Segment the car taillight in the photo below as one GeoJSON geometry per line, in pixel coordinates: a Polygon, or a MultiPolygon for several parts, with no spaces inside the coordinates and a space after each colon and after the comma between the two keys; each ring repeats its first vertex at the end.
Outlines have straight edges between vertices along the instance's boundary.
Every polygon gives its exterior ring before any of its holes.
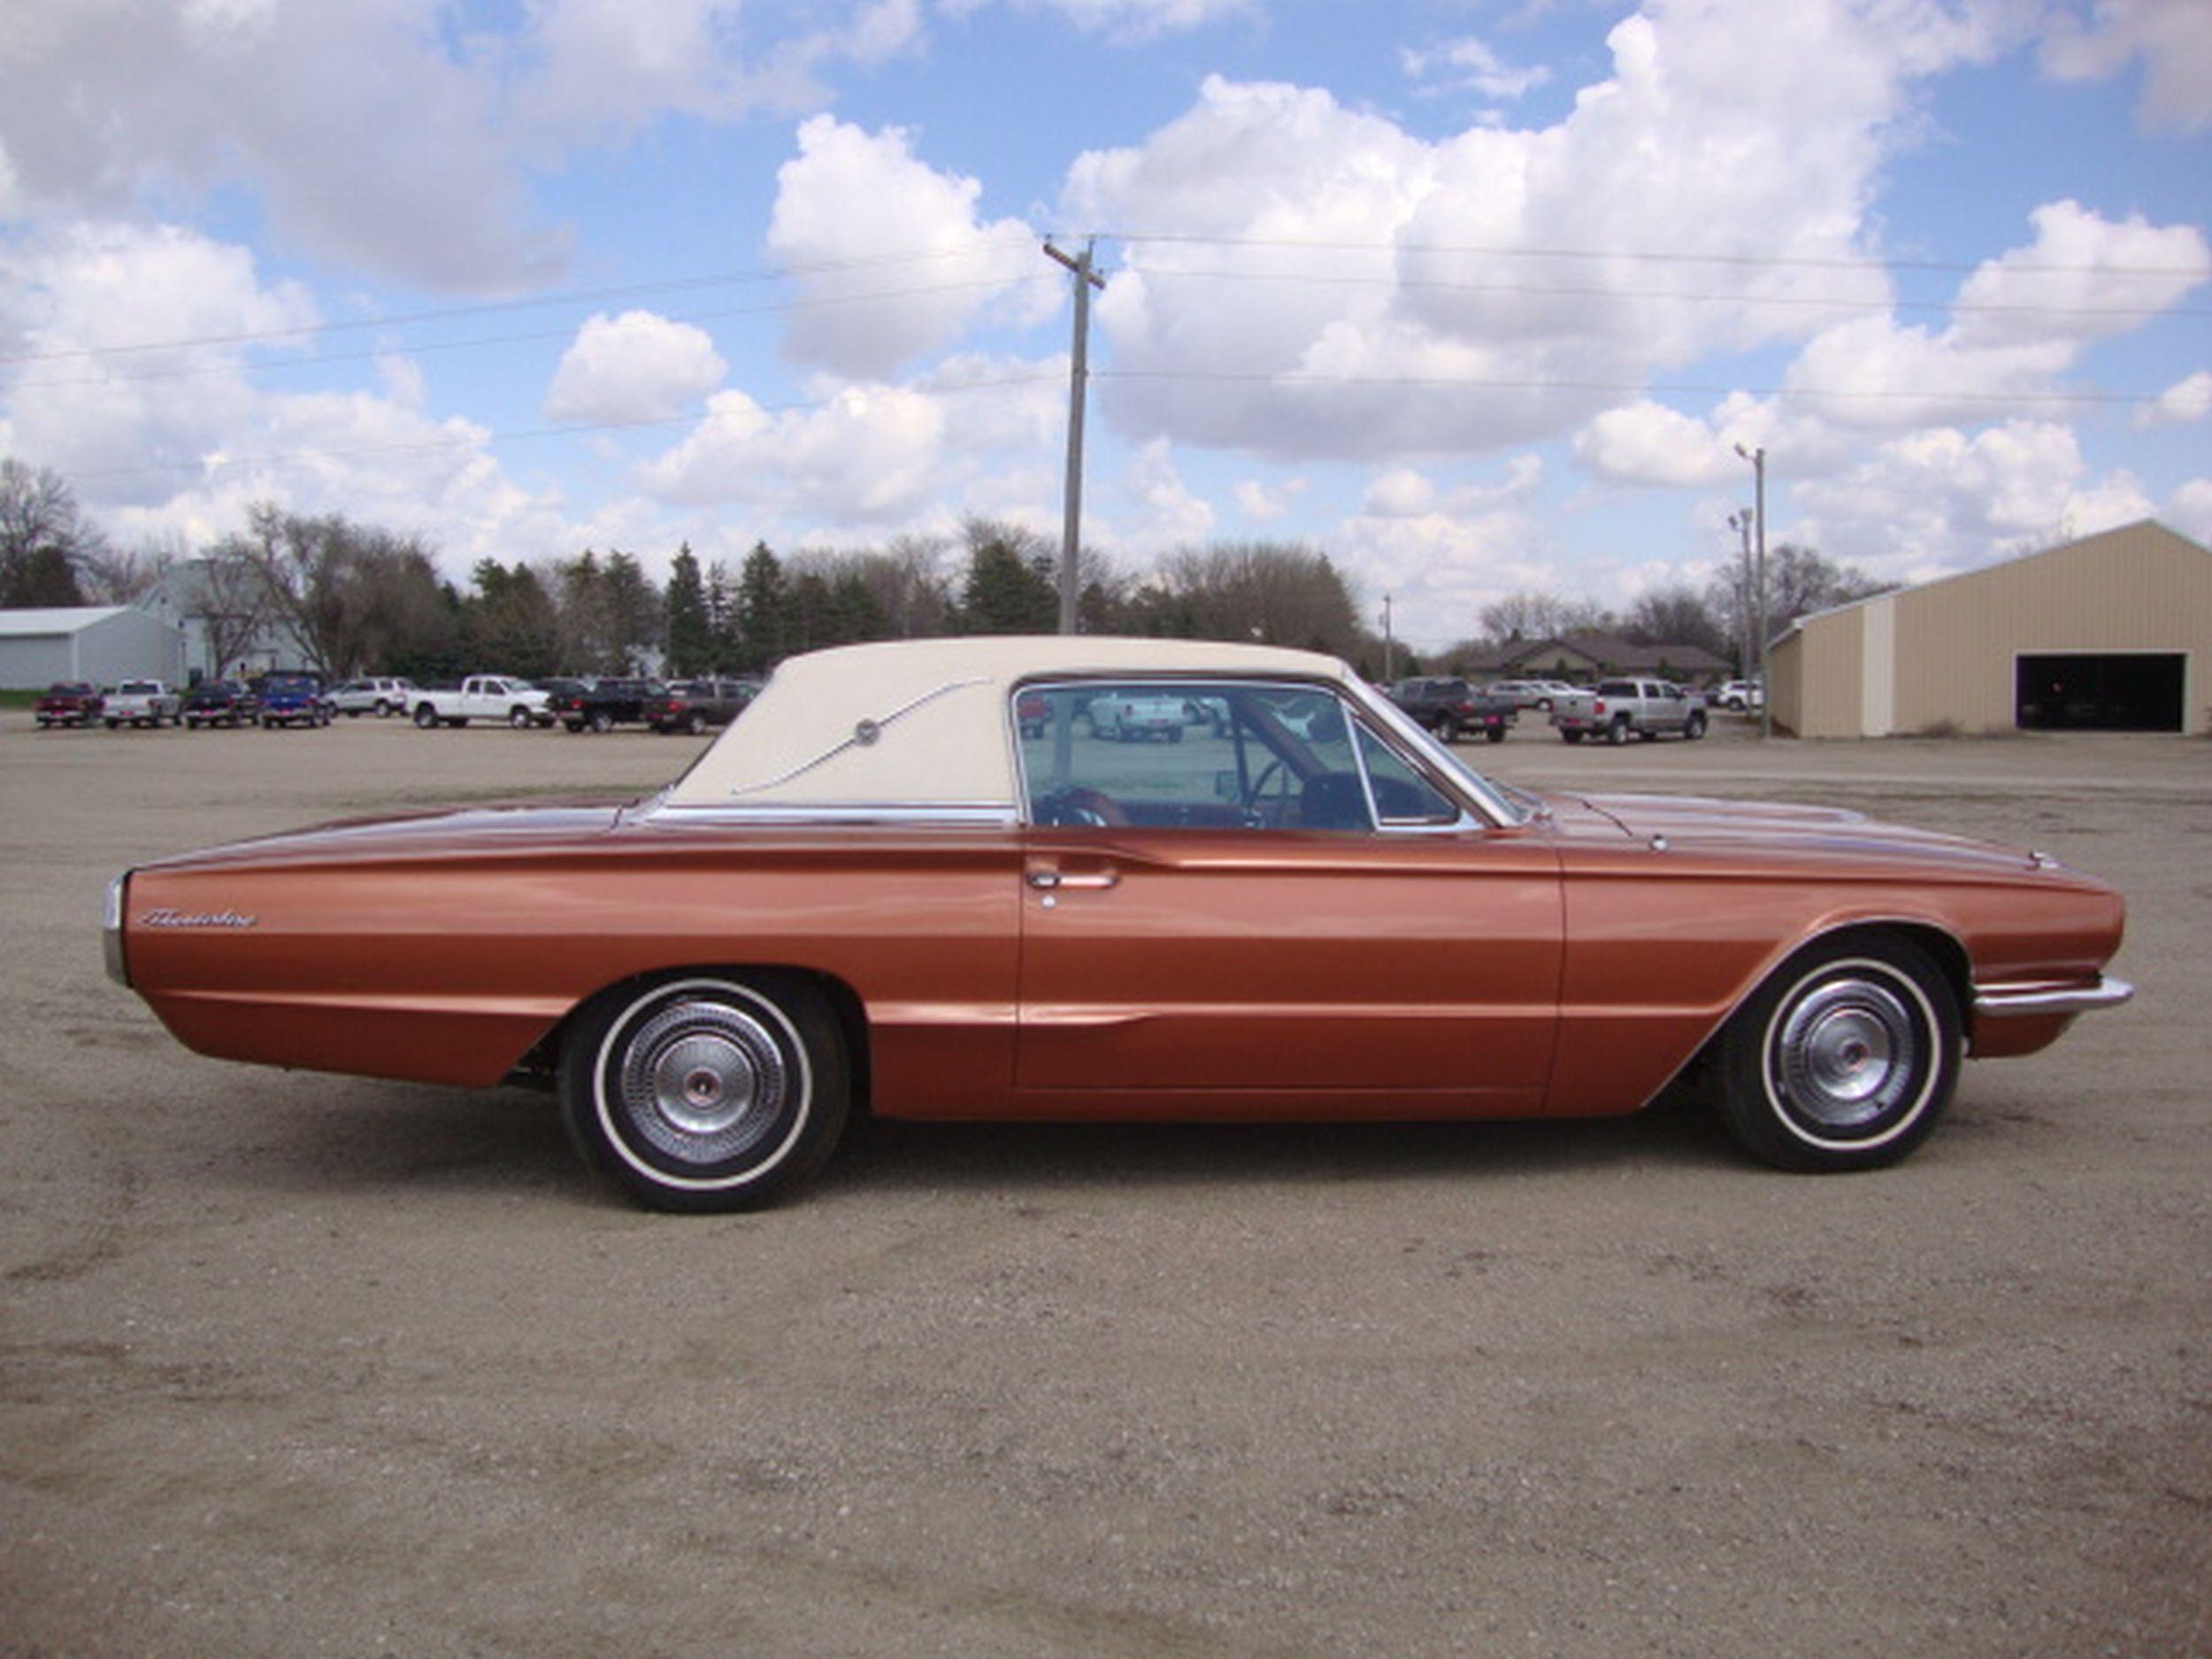
{"type": "Polygon", "coordinates": [[[1602,716],[1606,711],[1606,706],[1603,701],[1601,699],[1594,702],[1593,711],[1594,715],[1602,716]]]}

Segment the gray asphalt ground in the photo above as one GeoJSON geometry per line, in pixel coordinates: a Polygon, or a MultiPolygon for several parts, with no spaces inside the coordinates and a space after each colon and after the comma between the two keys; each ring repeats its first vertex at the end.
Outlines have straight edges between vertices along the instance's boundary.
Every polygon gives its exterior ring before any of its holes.
{"type": "Polygon", "coordinates": [[[634,1211],[582,1174],[541,1094],[477,1094],[239,1067],[188,1055],[99,969],[101,888],[134,860],[318,819],[441,799],[656,786],[698,748],[686,740],[342,724],[325,733],[35,733],[19,712],[0,737],[0,1659],[167,1655],[2176,1655],[2212,1652],[2212,742],[2132,736],[1761,745],[1732,724],[1702,744],[1571,749],[1531,728],[1469,757],[1524,783],[1811,799],[2039,847],[2117,880],[2133,908],[2119,971],[2141,991],[2036,1059],[1970,1065],[1950,1120],[1905,1167],[1857,1179],[1795,1179],[1748,1166],[1697,1111],[1674,1106],[1612,1123],[1276,1130],[876,1127],[802,1201],[757,1217],[676,1220],[634,1211]]]}

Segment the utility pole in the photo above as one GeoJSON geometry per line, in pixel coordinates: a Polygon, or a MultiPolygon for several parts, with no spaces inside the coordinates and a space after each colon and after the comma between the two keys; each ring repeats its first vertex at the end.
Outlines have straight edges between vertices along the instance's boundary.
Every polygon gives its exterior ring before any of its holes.
{"type": "Polygon", "coordinates": [[[1074,300],[1065,485],[1064,494],[1064,534],[1059,580],[1058,633],[1070,635],[1078,632],[1078,557],[1081,524],[1081,501],[1090,292],[1106,285],[1093,269],[1094,242],[1087,238],[1080,257],[1071,257],[1046,240],[1042,251],[1073,274],[1074,300]]]}
{"type": "Polygon", "coordinates": [[[1385,649],[1383,681],[1386,686],[1394,683],[1394,644],[1392,628],[1392,596],[1386,593],[1383,597],[1382,618],[1385,649]]]}
{"type": "Polygon", "coordinates": [[[1755,470],[1755,503],[1756,548],[1755,608],[1761,712],[1761,731],[1763,738],[1772,736],[1772,697],[1769,677],[1769,626],[1767,589],[1765,453],[1763,446],[1747,449],[1740,442],[1734,446],[1736,454],[1752,463],[1755,470]]]}

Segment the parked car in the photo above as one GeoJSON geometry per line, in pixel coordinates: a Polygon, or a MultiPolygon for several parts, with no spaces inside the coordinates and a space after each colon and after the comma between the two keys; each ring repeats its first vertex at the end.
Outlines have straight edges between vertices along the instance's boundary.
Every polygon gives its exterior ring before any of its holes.
{"type": "Polygon", "coordinates": [[[331,688],[327,700],[333,712],[352,718],[369,713],[380,719],[406,712],[411,708],[417,688],[411,680],[403,677],[368,677],[349,680],[331,688]]]}
{"type": "Polygon", "coordinates": [[[684,733],[694,735],[726,726],[742,711],[759,690],[759,681],[708,677],[680,681],[669,686],[662,696],[647,701],[643,716],[649,726],[662,733],[684,733]]]}
{"type": "Polygon", "coordinates": [[[107,728],[111,731],[125,724],[157,729],[165,724],[174,724],[179,720],[182,697],[160,680],[125,680],[104,700],[103,717],[107,728]]]}
{"type": "Polygon", "coordinates": [[[186,692],[179,710],[183,723],[189,730],[217,724],[234,727],[257,723],[259,711],[258,696],[246,685],[235,680],[219,680],[202,682],[186,692]]]}
{"type": "Polygon", "coordinates": [[[111,883],[103,922],[107,964],[188,1046],[227,1059],[461,1086],[548,1077],[585,1156],[642,1202],[675,1210],[742,1208],[792,1188],[827,1158],[856,1102],[883,1118],[1114,1120],[1583,1116],[1633,1111],[1681,1075],[1707,1080],[1725,1123],[1751,1154],[1786,1168],[1847,1171],[1895,1162],[1935,1126],[1967,1057],[2028,1055],[2131,991],[2104,972],[2122,937],[2124,905],[2111,887],[2035,853],[1869,822],[1850,810],[1631,795],[1539,795],[1488,781],[1333,658],[1267,648],[1085,637],[890,642],[795,657],[676,783],[644,800],[453,809],[307,829],[139,866],[111,883]],[[1023,696],[1045,696],[1059,722],[1102,701],[1170,698],[1225,710],[1225,729],[1194,728],[1177,755],[1018,735],[1023,696]]]}
{"type": "Polygon", "coordinates": [[[1723,684],[1714,695],[1714,701],[1721,706],[1736,712],[1755,711],[1763,706],[1763,690],[1756,680],[1732,680],[1723,684]]]}
{"type": "Polygon", "coordinates": [[[1668,681],[1625,678],[1601,680],[1592,692],[1556,699],[1549,719],[1567,743],[1578,743],[1586,737],[1600,737],[1617,746],[1635,738],[1647,741],[1666,733],[1694,741],[1703,736],[1709,721],[1702,696],[1668,681]]]}
{"type": "Polygon", "coordinates": [[[280,673],[264,676],[257,687],[259,701],[259,724],[265,729],[293,726],[322,726],[329,725],[333,714],[326,701],[319,678],[311,674],[280,673]]]}
{"type": "Polygon", "coordinates": [[[503,675],[478,675],[466,678],[456,686],[415,689],[410,716],[418,726],[426,730],[441,726],[465,727],[472,719],[499,720],[517,728],[550,725],[555,718],[547,706],[547,694],[525,680],[503,675]]]}
{"type": "Polygon", "coordinates": [[[1093,737],[1118,742],[1163,741],[1180,744],[1189,720],[1189,710],[1183,696],[1156,695],[1141,687],[1118,689],[1112,695],[1095,697],[1086,709],[1093,737]]]}
{"type": "Polygon", "coordinates": [[[103,716],[105,700],[97,687],[88,682],[65,681],[53,683],[46,693],[34,702],[35,724],[41,729],[61,726],[83,727],[103,716]]]}
{"type": "Polygon", "coordinates": [[[1479,731],[1488,741],[1502,741],[1517,719],[1518,706],[1513,697],[1494,695],[1487,690],[1478,691],[1463,679],[1427,677],[1398,680],[1387,694],[1397,706],[1448,745],[1468,733],[1479,731]]]}
{"type": "Polygon", "coordinates": [[[549,713],[572,733],[605,733],[618,724],[641,724],[648,722],[647,707],[667,699],[668,687],[657,680],[611,676],[584,683],[574,689],[549,694],[546,704],[549,713]]]}
{"type": "Polygon", "coordinates": [[[1517,710],[1549,712],[1557,695],[1571,693],[1575,688],[1562,681],[1538,680],[1502,680],[1490,682],[1482,688],[1488,695],[1502,699],[1510,699],[1517,710]]]}

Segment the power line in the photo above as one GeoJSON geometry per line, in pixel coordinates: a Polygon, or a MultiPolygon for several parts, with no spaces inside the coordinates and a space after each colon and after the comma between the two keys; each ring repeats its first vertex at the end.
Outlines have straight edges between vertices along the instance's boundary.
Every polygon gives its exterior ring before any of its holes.
{"type": "Polygon", "coordinates": [[[1302,373],[1188,370],[1093,369],[1093,379],[1264,385],[1268,387],[1599,393],[1609,395],[1671,395],[1722,397],[1738,394],[1788,400],[1851,399],[1941,402],[1998,404],[2039,403],[2121,404],[2146,402],[2155,393],[1974,393],[1947,390],[1881,390],[1532,378],[1395,376],[1337,376],[1302,373]]]}
{"type": "Polygon", "coordinates": [[[571,305],[594,304],[624,297],[723,286],[758,286],[797,277],[825,275],[904,263],[1029,250],[1029,242],[998,239],[960,249],[924,249],[760,269],[732,271],[422,310],[381,317],[331,320],[274,329],[254,330],[97,346],[62,348],[49,351],[0,355],[0,365],[132,355],[219,346],[271,343],[328,334],[414,326],[422,323],[571,305]]]}
{"type": "MultiPolygon", "coordinates": [[[[1030,251],[1027,237],[984,241],[965,248],[911,249],[780,266],[738,269],[414,311],[380,317],[327,320],[276,329],[251,330],[0,355],[0,366],[147,354],[207,347],[262,344],[374,330],[397,330],[440,321],[571,306],[717,287],[749,286],[923,261],[1030,251]]],[[[1878,276],[1901,270],[1971,274],[1991,262],[1694,252],[1630,248],[1586,248],[1313,238],[1271,238],[1169,233],[1100,231],[1087,234],[1135,246],[1178,246],[1525,259],[1566,259],[1755,269],[1847,271],[1878,276]]],[[[1696,303],[1826,305],[2064,316],[2208,315],[2154,307],[1993,306],[1937,302],[1832,301],[1802,297],[1628,290],[1612,287],[1571,288],[1455,283],[1440,279],[1398,279],[1396,286],[1475,292],[1568,294],[1607,297],[1664,298],[1696,303]]],[[[2012,262],[2001,267],[2008,274],[2057,274],[2207,280],[2202,267],[2012,262]]],[[[1186,273],[1146,269],[1146,276],[1217,275],[1234,280],[1382,281],[1386,279],[1302,273],[1186,273]]]]}
{"type": "Polygon", "coordinates": [[[1748,307],[1789,307],[1878,312],[1921,311],[1963,315],[2024,316],[2052,318],[2212,318],[2212,309],[2154,306],[2114,306],[2010,304],[1874,298],[1625,288],[1613,286],[1461,282],[1397,276],[1215,271],[1141,266],[1137,273],[1148,281],[1189,278],[1245,282],[1276,282],[1537,297],[1566,297],[1729,304],[1748,307]]]}
{"type": "MultiPolygon", "coordinates": [[[[424,342],[243,365],[242,372],[254,375],[276,371],[311,369],[338,364],[374,360],[396,354],[414,357],[511,344],[525,344],[574,339],[575,328],[565,327],[449,341],[424,342]]],[[[695,323],[747,317],[787,314],[833,307],[1001,288],[1014,278],[995,278],[926,285],[667,315],[664,321],[695,323]]],[[[77,378],[18,381],[7,388],[11,392],[96,387],[201,377],[242,370],[240,364],[224,361],[77,378]]]]}
{"type": "MultiPolygon", "coordinates": [[[[687,411],[674,415],[588,423],[573,423],[379,444],[283,451],[255,456],[210,457],[72,472],[72,480],[97,480],[263,466],[283,466],[325,461],[436,451],[680,426],[699,419],[698,411],[687,411]]],[[[1056,373],[1038,373],[939,385],[924,388],[932,396],[955,396],[1058,382],[1056,373]]],[[[841,399],[834,397],[754,405],[759,412],[769,415],[810,412],[834,407],[841,399]]]]}
{"type": "MultiPolygon", "coordinates": [[[[1132,245],[1177,245],[1518,258],[1544,258],[1642,262],[1674,265],[1709,265],[1755,269],[1825,269],[1877,273],[1901,270],[1973,274],[1991,265],[1993,261],[1958,262],[1899,257],[1792,256],[1621,248],[1552,247],[1496,243],[1433,243],[1317,238],[1263,238],[1178,233],[1098,231],[1087,234],[1132,245]]],[[[2202,266],[2117,265],[2095,263],[2008,263],[2001,265],[2007,273],[2187,277],[2204,281],[2208,274],[2202,266]]]]}

